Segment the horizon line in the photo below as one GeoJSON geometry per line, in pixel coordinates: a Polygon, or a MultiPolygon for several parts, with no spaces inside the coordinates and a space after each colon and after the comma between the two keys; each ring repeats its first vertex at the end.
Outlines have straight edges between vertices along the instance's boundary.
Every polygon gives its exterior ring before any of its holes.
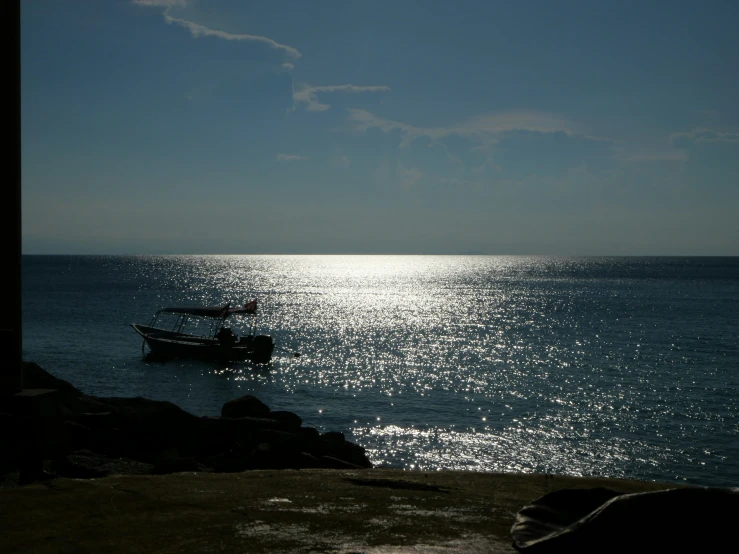
{"type": "Polygon", "coordinates": [[[483,257],[565,257],[596,258],[600,257],[617,258],[633,257],[631,258],[647,257],[696,258],[700,257],[709,258],[732,258],[739,257],[739,254],[553,254],[533,253],[501,254],[473,252],[469,253],[384,253],[380,252],[368,253],[357,252],[353,253],[322,253],[318,252],[312,253],[185,253],[55,253],[33,252],[22,252],[22,256],[112,256],[156,257],[161,256],[288,256],[411,256],[459,256],[472,257],[476,256],[483,257]]]}

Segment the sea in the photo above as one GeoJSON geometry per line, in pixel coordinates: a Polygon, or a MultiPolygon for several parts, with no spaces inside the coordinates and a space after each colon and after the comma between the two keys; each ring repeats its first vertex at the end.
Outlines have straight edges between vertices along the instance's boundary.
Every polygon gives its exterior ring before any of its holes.
{"type": "Polygon", "coordinates": [[[219,415],[224,402],[250,393],[275,410],[291,410],[302,417],[304,425],[344,433],[347,439],[364,446],[374,466],[419,471],[462,470],[612,477],[721,487],[739,485],[739,257],[330,256],[290,255],[176,256],[28,256],[23,257],[23,356],[90,395],[167,400],[196,415],[219,415]],[[267,366],[245,362],[224,364],[193,361],[149,361],[131,323],[148,323],[157,310],[171,306],[243,304],[257,298],[257,316],[231,326],[237,331],[272,335],[276,344],[273,361],[267,366]]]}

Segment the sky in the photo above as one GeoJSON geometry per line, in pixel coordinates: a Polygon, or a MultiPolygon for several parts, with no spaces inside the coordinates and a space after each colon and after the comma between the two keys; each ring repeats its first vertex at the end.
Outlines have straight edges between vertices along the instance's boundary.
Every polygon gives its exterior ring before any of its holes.
{"type": "Polygon", "coordinates": [[[369,254],[678,255],[739,255],[739,4],[732,1],[675,1],[315,0],[21,0],[21,51],[22,247],[25,254],[369,254]]]}

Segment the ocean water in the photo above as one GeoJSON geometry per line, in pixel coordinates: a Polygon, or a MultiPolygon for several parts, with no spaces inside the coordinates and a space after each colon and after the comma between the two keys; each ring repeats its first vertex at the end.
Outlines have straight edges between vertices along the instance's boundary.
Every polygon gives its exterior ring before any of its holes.
{"type": "Polygon", "coordinates": [[[605,476],[722,486],[739,485],[739,258],[578,258],[470,256],[23,256],[23,356],[90,394],[101,396],[138,396],[171,401],[197,415],[218,415],[223,402],[248,393],[257,396],[274,409],[292,410],[320,430],[344,431],[348,439],[365,446],[375,465],[426,471],[450,469],[605,476]],[[142,355],[142,343],[128,323],[147,323],[155,311],[166,306],[239,304],[258,298],[257,331],[274,336],[277,345],[272,363],[264,368],[247,362],[222,365],[191,361],[149,362],[142,355]]]}

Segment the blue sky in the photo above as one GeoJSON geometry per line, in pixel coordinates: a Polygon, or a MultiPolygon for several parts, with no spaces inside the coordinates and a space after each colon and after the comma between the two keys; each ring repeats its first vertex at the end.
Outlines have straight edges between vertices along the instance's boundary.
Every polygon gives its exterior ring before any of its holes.
{"type": "Polygon", "coordinates": [[[523,1],[519,2],[407,0],[383,1],[30,0],[21,2],[21,75],[23,243],[24,253],[329,253],[631,255],[739,255],[739,8],[735,2],[523,1]]]}

